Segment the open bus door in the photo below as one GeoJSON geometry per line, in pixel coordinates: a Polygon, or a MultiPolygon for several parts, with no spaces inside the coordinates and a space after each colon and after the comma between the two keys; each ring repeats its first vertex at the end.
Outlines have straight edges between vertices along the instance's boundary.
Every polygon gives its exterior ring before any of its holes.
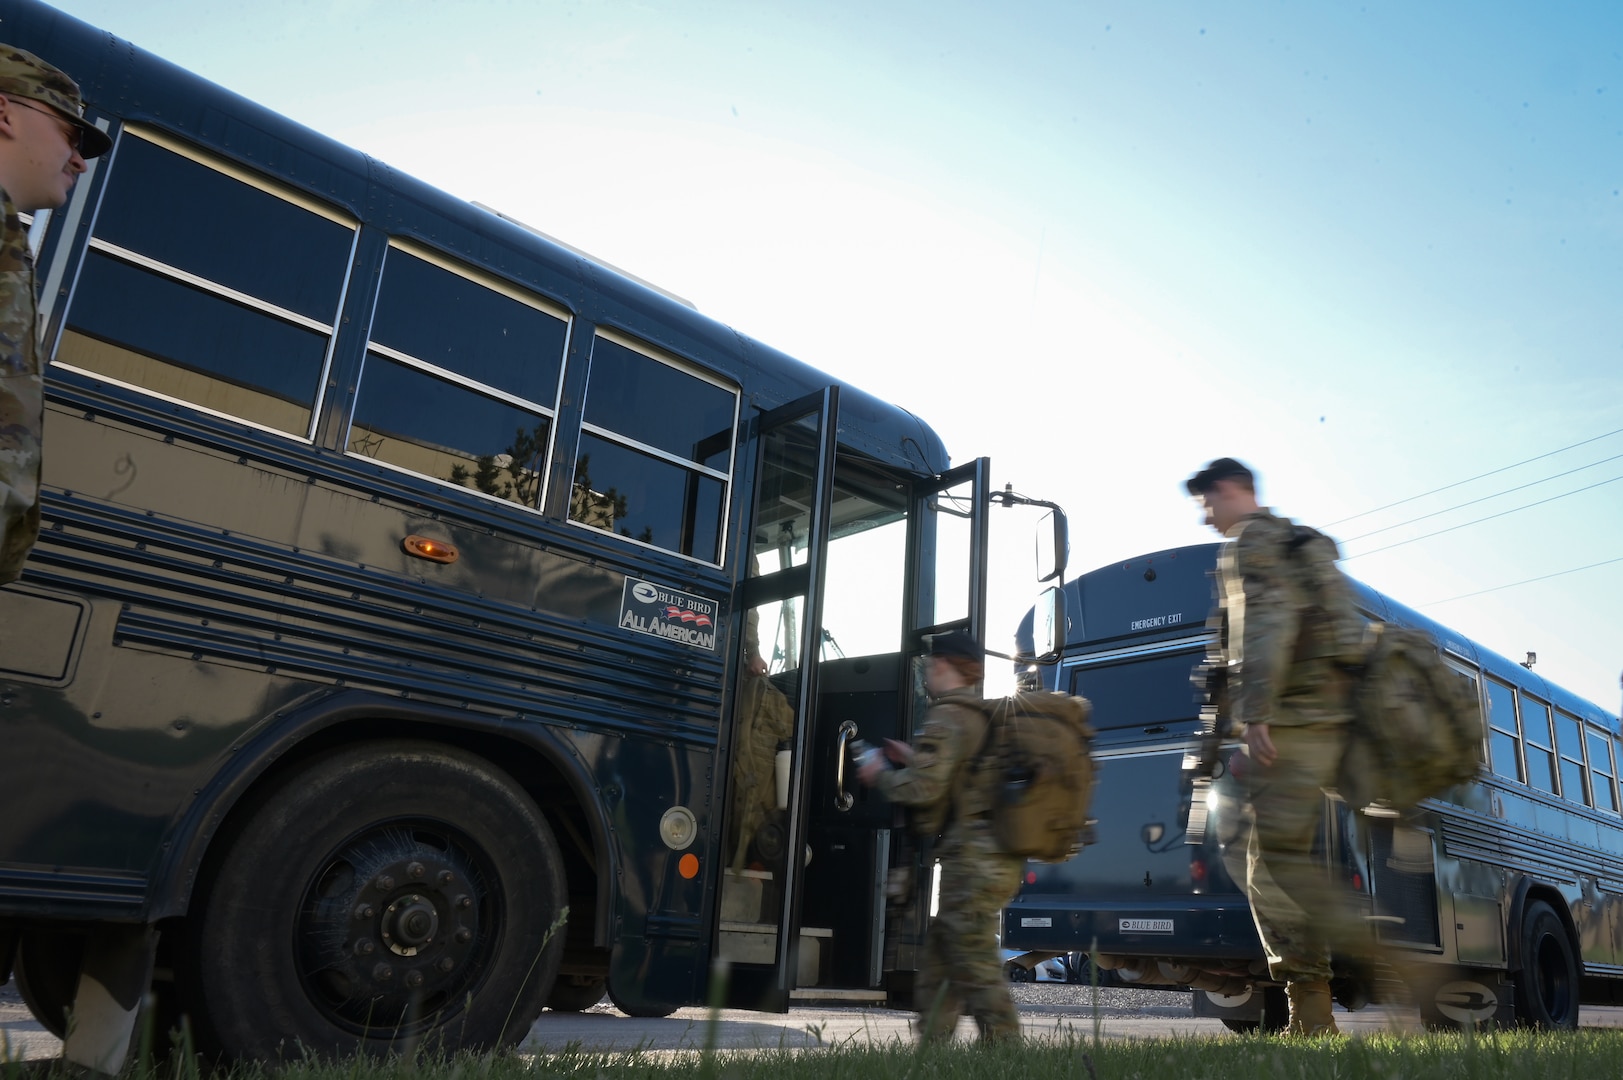
{"type": "MultiPolygon", "coordinates": [[[[927,637],[950,630],[963,630],[984,647],[986,635],[989,461],[983,457],[913,487],[909,524],[906,624],[909,629],[903,666],[905,725],[897,737],[909,739],[929,706],[924,693],[922,659],[928,653],[927,637]]],[[[930,846],[907,832],[904,820],[892,846],[893,876],[883,946],[883,965],[894,1006],[910,1007],[912,987],[935,897],[935,862],[930,846]]]]}
{"type": "Polygon", "coordinates": [[[734,758],[753,758],[754,767],[736,768],[729,787],[734,811],[721,890],[717,956],[729,964],[724,1001],[731,1007],[782,1012],[797,984],[817,981],[822,943],[814,936],[802,943],[801,884],[806,865],[812,724],[818,695],[823,593],[836,446],[839,387],[832,386],[772,410],[759,419],[755,498],[746,547],[751,562],[742,590],[747,622],[736,705],[734,758]],[[767,785],[773,790],[762,802],[753,796],[767,785]]]}
{"type": "Polygon", "coordinates": [[[985,461],[923,481],[844,456],[837,462],[827,580],[826,626],[847,634],[855,605],[863,619],[888,625],[891,645],[882,651],[858,649],[846,656],[827,632],[818,673],[818,703],[810,743],[810,794],[806,804],[808,861],[802,879],[801,963],[795,998],[904,1005],[909,999],[916,954],[891,947],[898,940],[922,942],[923,923],[908,924],[917,849],[896,806],[858,782],[851,752],[856,741],[879,746],[885,738],[909,739],[925,706],[919,662],[927,633],[955,627],[981,636],[985,595],[983,568],[986,533],[985,461]],[[900,937],[889,932],[895,917],[903,919],[900,937]]]}
{"type": "Polygon", "coordinates": [[[832,391],[785,405],[761,418],[755,505],[749,527],[750,566],[741,588],[746,617],[735,711],[725,870],[722,876],[716,955],[729,966],[723,1000],[732,1007],[782,1011],[794,999],[884,1001],[893,987],[888,972],[913,968],[924,922],[890,934],[890,913],[914,907],[892,889],[892,865],[905,866],[914,855],[890,803],[858,784],[849,753],[854,740],[908,739],[924,705],[917,663],[928,633],[955,627],[984,637],[987,466],[984,460],[927,480],[836,451],[837,398],[832,391]],[[845,656],[822,616],[829,596],[841,611],[828,613],[844,636],[852,618],[889,627],[889,646],[845,656]],[[750,795],[770,781],[784,781],[774,803],[750,795]],[[842,550],[830,557],[831,537],[842,550]]]}

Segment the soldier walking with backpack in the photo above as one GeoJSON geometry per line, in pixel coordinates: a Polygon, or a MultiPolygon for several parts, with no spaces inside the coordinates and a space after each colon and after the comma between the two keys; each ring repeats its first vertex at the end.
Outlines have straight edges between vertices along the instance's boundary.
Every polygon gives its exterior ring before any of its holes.
{"type": "Polygon", "coordinates": [[[1362,628],[1335,563],[1335,542],[1259,506],[1252,472],[1233,458],[1219,458],[1185,482],[1188,492],[1203,503],[1205,523],[1230,540],[1219,555],[1218,603],[1232,725],[1242,730],[1249,761],[1241,762],[1253,820],[1247,849],[1246,886],[1257,931],[1267,954],[1271,978],[1285,984],[1289,1001],[1289,1033],[1304,1035],[1334,1034],[1337,1030],[1331,1009],[1331,944],[1349,941],[1354,928],[1345,897],[1329,881],[1324,863],[1312,853],[1325,807],[1324,789],[1336,787],[1350,737],[1352,673],[1362,628]]]}
{"type": "Polygon", "coordinates": [[[888,739],[883,754],[897,769],[878,759],[865,762],[859,770],[860,781],[914,812],[914,829],[923,836],[941,835],[935,849],[941,863],[939,909],[930,922],[915,990],[924,1042],[951,1040],[961,1014],[973,1015],[983,1040],[1014,1040],[1020,1038],[1020,1022],[1003,973],[997,937],[997,917],[1018,891],[1024,859],[1003,852],[993,834],[992,813],[1002,776],[998,769],[976,767],[987,750],[989,719],[981,691],[985,655],[971,636],[955,630],[932,638],[926,688],[933,702],[912,745],[888,739]]]}

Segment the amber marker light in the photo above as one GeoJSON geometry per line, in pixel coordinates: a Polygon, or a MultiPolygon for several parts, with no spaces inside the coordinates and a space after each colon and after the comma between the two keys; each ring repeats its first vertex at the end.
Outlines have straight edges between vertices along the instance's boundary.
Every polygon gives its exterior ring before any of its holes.
{"type": "Polygon", "coordinates": [[[681,857],[678,864],[678,871],[682,878],[691,880],[697,876],[699,868],[699,860],[696,854],[690,852],[681,857]]]}
{"type": "Polygon", "coordinates": [[[408,554],[434,562],[449,564],[459,559],[459,551],[452,544],[415,534],[406,537],[402,542],[403,548],[408,554]]]}

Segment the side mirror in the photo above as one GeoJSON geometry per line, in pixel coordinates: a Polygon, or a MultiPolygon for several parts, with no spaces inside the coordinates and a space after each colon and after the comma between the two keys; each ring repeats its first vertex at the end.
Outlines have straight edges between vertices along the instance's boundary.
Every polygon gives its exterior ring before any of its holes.
{"type": "Polygon", "coordinates": [[[1051,506],[1038,525],[1036,533],[1036,571],[1038,582],[1062,580],[1068,560],[1068,522],[1063,510],[1051,506]]]}
{"type": "Polygon", "coordinates": [[[1065,650],[1067,621],[1066,596],[1062,586],[1053,586],[1041,592],[1033,611],[1033,654],[1028,661],[1039,664],[1050,664],[1059,660],[1065,650]]]}

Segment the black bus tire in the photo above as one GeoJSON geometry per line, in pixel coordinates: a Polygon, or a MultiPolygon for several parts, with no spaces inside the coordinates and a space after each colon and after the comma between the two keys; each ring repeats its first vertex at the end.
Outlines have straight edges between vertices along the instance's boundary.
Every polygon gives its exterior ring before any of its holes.
{"type": "Polygon", "coordinates": [[[15,957],[13,975],[19,994],[33,1016],[46,1030],[59,1039],[66,1038],[67,1014],[73,1004],[83,960],[85,942],[82,935],[30,929],[21,936],[15,957]]]}
{"type": "Polygon", "coordinates": [[[614,1007],[629,1017],[635,1018],[660,1019],[670,1016],[680,1006],[664,1003],[654,1004],[645,1002],[639,1003],[623,999],[616,994],[614,984],[611,979],[607,984],[607,994],[614,1007]]]}
{"type": "Polygon", "coordinates": [[[553,832],[529,795],[486,761],[461,750],[432,743],[402,741],[345,747],[313,760],[285,778],[259,803],[214,870],[185,957],[190,1008],[202,1049],[235,1061],[491,1048],[516,1042],[526,1034],[550,992],[562,956],[565,877],[553,832]]]}
{"type": "Polygon", "coordinates": [[[555,981],[546,1002],[546,1007],[558,1012],[581,1012],[597,1004],[605,996],[607,987],[606,979],[602,977],[559,975],[555,981]]]}
{"type": "Polygon", "coordinates": [[[1521,923],[1521,969],[1515,977],[1515,1007],[1519,1023],[1528,1027],[1573,1030],[1578,1024],[1580,1004],[1577,957],[1565,926],[1553,908],[1544,900],[1530,900],[1525,907],[1521,923]]]}
{"type": "Polygon", "coordinates": [[[1285,989],[1277,986],[1261,988],[1258,992],[1262,995],[1261,1021],[1223,1018],[1222,1022],[1230,1031],[1245,1034],[1261,1031],[1270,1034],[1276,1034],[1286,1029],[1289,1019],[1289,1004],[1285,989]]]}

